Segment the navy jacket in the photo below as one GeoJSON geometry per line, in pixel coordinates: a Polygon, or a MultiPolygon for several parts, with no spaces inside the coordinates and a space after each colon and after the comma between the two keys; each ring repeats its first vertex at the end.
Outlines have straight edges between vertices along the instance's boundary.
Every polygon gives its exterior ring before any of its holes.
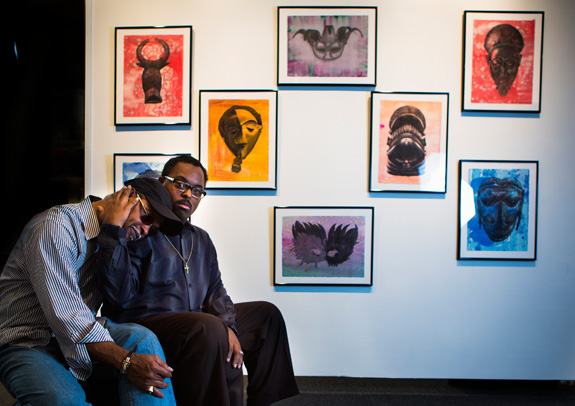
{"type": "Polygon", "coordinates": [[[117,322],[134,322],[142,318],[158,314],[181,312],[206,312],[221,318],[228,326],[235,330],[235,312],[233,303],[227,293],[222,281],[215,248],[207,232],[186,222],[181,234],[174,237],[168,237],[159,232],[135,242],[126,242],[126,232],[120,227],[104,224],[98,238],[100,249],[97,272],[99,285],[104,296],[103,315],[117,322]],[[193,250],[188,263],[189,271],[184,270],[184,261],[188,259],[193,240],[193,250]],[[184,260],[175,252],[177,248],[184,260]]]}

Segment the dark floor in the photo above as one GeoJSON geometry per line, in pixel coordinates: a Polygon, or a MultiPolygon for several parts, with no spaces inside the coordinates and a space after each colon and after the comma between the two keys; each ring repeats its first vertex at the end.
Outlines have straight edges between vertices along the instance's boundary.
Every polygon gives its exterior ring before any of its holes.
{"type": "MultiPolygon", "coordinates": [[[[398,379],[346,378],[340,377],[296,377],[300,390],[300,395],[275,403],[274,406],[408,406],[575,406],[575,386],[572,382],[548,381],[505,381],[469,380],[398,379]]],[[[13,401],[0,385],[0,406],[10,405],[13,401]]]]}
{"type": "Polygon", "coordinates": [[[300,395],[274,403],[274,406],[368,406],[374,405],[397,406],[568,406],[575,406],[575,386],[570,382],[548,381],[500,381],[478,380],[388,379],[355,378],[298,377],[297,381],[300,389],[300,395]]]}

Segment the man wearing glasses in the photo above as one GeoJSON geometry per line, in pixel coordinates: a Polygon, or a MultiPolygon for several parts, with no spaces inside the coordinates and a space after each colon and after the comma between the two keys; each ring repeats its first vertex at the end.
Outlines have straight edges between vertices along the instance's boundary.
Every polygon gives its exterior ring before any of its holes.
{"type": "Polygon", "coordinates": [[[222,282],[215,248],[207,232],[187,221],[206,193],[207,172],[198,160],[188,155],[182,155],[171,159],[164,166],[160,180],[170,195],[174,213],[186,224],[178,236],[171,237],[160,233],[147,239],[130,243],[127,248],[112,243],[109,250],[103,249],[99,270],[104,296],[103,314],[121,322],[136,322],[150,328],[158,337],[164,349],[167,361],[174,369],[172,380],[177,403],[185,405],[243,406],[243,386],[242,365],[245,361],[249,377],[247,404],[251,406],[267,405],[299,393],[294,376],[285,324],[280,311],[268,302],[232,303],[222,282]]]}
{"type": "Polygon", "coordinates": [[[88,405],[91,400],[86,395],[80,382],[99,374],[118,378],[118,393],[106,394],[112,404],[118,397],[121,405],[174,405],[173,391],[169,383],[172,370],[163,359],[164,355],[156,337],[148,330],[135,324],[119,324],[95,316],[102,302],[102,296],[97,287],[95,264],[99,245],[97,239],[114,240],[119,244],[143,239],[154,226],[168,235],[178,234],[182,227],[181,221],[173,214],[170,196],[158,181],[139,178],[112,195],[102,199],[91,196],[80,203],[57,206],[37,215],[27,224],[11,254],[0,277],[0,380],[19,404],[44,405],[88,405]]]}

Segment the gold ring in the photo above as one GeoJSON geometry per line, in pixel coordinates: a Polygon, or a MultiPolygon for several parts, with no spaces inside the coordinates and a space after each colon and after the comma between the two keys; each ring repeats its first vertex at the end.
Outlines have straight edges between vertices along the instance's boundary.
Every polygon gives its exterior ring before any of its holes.
{"type": "Polygon", "coordinates": [[[150,386],[147,388],[147,392],[151,395],[152,395],[154,390],[154,386],[150,385],[152,386],[150,386]]]}

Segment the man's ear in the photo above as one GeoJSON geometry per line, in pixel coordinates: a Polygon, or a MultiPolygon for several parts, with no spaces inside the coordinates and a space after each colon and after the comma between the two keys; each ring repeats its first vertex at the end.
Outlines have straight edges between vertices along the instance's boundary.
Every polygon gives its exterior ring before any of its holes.
{"type": "Polygon", "coordinates": [[[166,180],[163,176],[160,176],[158,179],[158,181],[162,184],[164,184],[166,180]]]}

